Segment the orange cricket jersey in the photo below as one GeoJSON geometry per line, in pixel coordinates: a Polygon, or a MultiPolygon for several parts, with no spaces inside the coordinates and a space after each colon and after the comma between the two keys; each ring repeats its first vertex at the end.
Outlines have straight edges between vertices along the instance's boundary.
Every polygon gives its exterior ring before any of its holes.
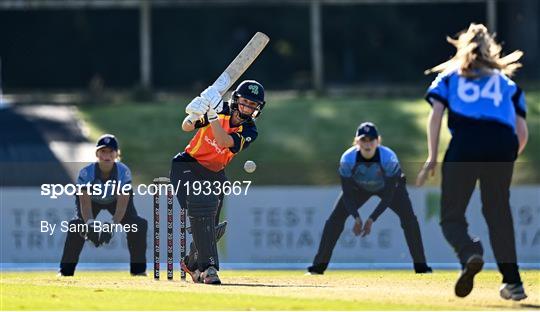
{"type": "Polygon", "coordinates": [[[217,172],[224,169],[234,156],[238,152],[247,147],[257,136],[255,125],[253,121],[249,121],[237,127],[231,127],[229,122],[231,117],[226,109],[223,113],[218,115],[219,122],[223,128],[227,133],[232,135],[235,145],[229,148],[225,148],[219,147],[215,140],[215,137],[212,128],[207,120],[204,121],[195,135],[186,147],[185,152],[187,153],[203,166],[212,171],[217,172]]]}

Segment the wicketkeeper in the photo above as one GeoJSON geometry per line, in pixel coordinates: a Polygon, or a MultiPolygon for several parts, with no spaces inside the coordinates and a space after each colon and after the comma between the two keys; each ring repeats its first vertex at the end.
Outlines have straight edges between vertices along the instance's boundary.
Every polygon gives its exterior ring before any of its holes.
{"type": "Polygon", "coordinates": [[[344,228],[346,219],[351,215],[355,220],[352,233],[363,237],[370,234],[373,224],[388,207],[398,215],[414,265],[415,273],[429,273],[433,270],[427,265],[419,226],[406,188],[405,177],[401,170],[396,154],[389,148],[380,144],[381,139],[375,125],[370,122],[364,122],[358,127],[354,140],[354,145],[343,153],[340,161],[339,172],[341,180],[342,191],[337,200],[333,211],[325,224],[320,244],[312,266],[308,267],[308,274],[323,274],[329,264],[333,249],[344,228]],[[380,198],[380,202],[364,223],[357,210],[374,195],[380,198]]]}
{"type": "Polygon", "coordinates": [[[146,276],[146,249],[147,221],[138,215],[133,203],[133,193],[131,189],[128,195],[115,195],[117,191],[112,192],[112,185],[120,186],[131,185],[132,179],[130,169],[123,163],[119,161],[119,145],[117,139],[112,134],[106,134],[100,137],[96,145],[96,156],[98,161],[87,166],[80,170],[77,183],[90,187],[83,190],[87,193],[76,195],[76,218],[69,222],[69,226],[88,230],[68,231],[61,260],[59,274],[63,276],[73,276],[80,254],[86,240],[90,241],[97,247],[109,243],[115,231],[109,231],[112,227],[107,225],[102,231],[96,231],[93,220],[103,210],[108,211],[112,216],[111,224],[129,225],[126,229],[128,247],[130,254],[130,273],[135,276],[146,276]],[[102,194],[98,194],[96,184],[101,190],[102,194]]]}
{"type": "MultiPolygon", "coordinates": [[[[173,185],[196,182],[210,181],[214,190],[227,180],[224,169],[236,154],[245,149],[257,139],[257,130],[254,119],[260,116],[261,112],[265,105],[265,97],[263,85],[253,80],[246,80],[239,84],[232,94],[229,103],[224,103],[220,94],[214,86],[209,87],[187,105],[186,113],[191,114],[185,118],[182,124],[182,130],[188,132],[198,130],[183,152],[175,156],[172,163],[171,178],[173,185]],[[191,116],[197,116],[194,121],[191,116]]],[[[186,209],[190,220],[193,243],[189,255],[182,262],[182,268],[189,273],[195,283],[216,284],[221,284],[218,274],[219,262],[216,241],[216,227],[218,223],[220,211],[223,203],[223,192],[216,196],[214,191],[209,195],[195,194],[192,189],[190,194],[187,188],[181,187],[177,195],[178,200],[182,208],[186,209]]],[[[223,226],[218,228],[224,231],[223,226]]]]}

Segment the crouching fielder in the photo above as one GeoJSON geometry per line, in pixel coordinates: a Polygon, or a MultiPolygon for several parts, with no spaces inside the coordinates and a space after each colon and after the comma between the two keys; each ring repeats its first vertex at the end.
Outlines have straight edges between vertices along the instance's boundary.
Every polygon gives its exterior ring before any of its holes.
{"type": "Polygon", "coordinates": [[[358,127],[354,141],[354,145],[343,154],[340,161],[339,173],[341,178],[342,191],[337,200],[333,211],[326,222],[318,251],[312,266],[308,267],[308,274],[323,274],[329,263],[335,245],[344,228],[345,221],[350,214],[355,220],[353,231],[355,235],[365,236],[370,234],[372,225],[384,211],[388,207],[398,215],[414,264],[414,268],[417,273],[428,273],[432,270],[426,263],[419,225],[413,210],[406,187],[405,178],[401,171],[397,157],[393,151],[387,147],[380,145],[380,137],[374,124],[370,122],[364,122],[358,127]],[[375,195],[381,198],[380,202],[364,224],[357,210],[370,198],[375,195]]]}
{"type": "Polygon", "coordinates": [[[132,179],[130,169],[123,163],[119,161],[119,145],[117,139],[112,134],[105,134],[98,139],[96,146],[96,152],[97,161],[81,169],[76,183],[85,186],[81,195],[76,195],[76,218],[69,222],[69,227],[79,230],[67,232],[66,239],[61,260],[59,274],[63,276],[73,276],[83,248],[85,241],[90,241],[97,247],[109,243],[113,234],[120,224],[126,231],[127,243],[130,255],[130,273],[134,276],[146,276],[146,255],[147,221],[138,215],[133,202],[133,192],[131,186],[132,179]],[[103,210],[108,211],[112,216],[112,225],[105,227],[100,231],[101,226],[93,227],[96,223],[92,220],[103,210]],[[125,190],[129,190],[129,194],[119,193],[117,189],[121,186],[125,190]],[[91,192],[99,187],[102,192],[91,192]],[[113,184],[117,187],[116,191],[111,190],[113,184]]]}
{"type": "MultiPolygon", "coordinates": [[[[192,121],[188,115],[182,123],[182,129],[187,132],[198,130],[183,152],[175,156],[172,163],[171,178],[173,185],[197,182],[202,183],[206,181],[217,187],[227,180],[224,169],[237,153],[245,149],[254,142],[258,135],[254,120],[259,116],[265,104],[263,86],[254,80],[246,80],[241,83],[232,94],[229,103],[224,103],[217,89],[211,85],[198,96],[190,102],[186,108],[186,113],[197,116],[198,120],[192,121]]],[[[223,202],[223,192],[212,192],[208,195],[189,193],[189,188],[181,187],[177,194],[177,198],[182,208],[186,209],[190,220],[193,243],[189,254],[181,263],[183,269],[189,274],[195,283],[216,284],[222,283],[218,277],[219,263],[216,242],[216,226],[219,219],[219,215],[223,202]]]]}
{"type": "Polygon", "coordinates": [[[437,160],[440,127],[444,111],[448,109],[448,127],[452,135],[442,166],[441,227],[446,239],[454,249],[462,266],[462,273],[455,286],[455,294],[459,297],[466,297],[473,290],[473,278],[483,267],[483,248],[479,239],[469,236],[465,212],[477,180],[480,184],[482,211],[487,223],[492,248],[499,270],[503,276],[503,284],[500,290],[501,298],[519,300],[526,298],[518,269],[513,224],[509,201],[514,162],[525,146],[527,141],[526,108],[523,91],[508,77],[522,64],[517,63],[523,52],[517,51],[500,58],[501,47],[483,25],[471,24],[467,31],[461,33],[457,39],[447,39],[458,50],[452,59],[431,69],[426,73],[441,72],[429,87],[426,98],[432,108],[428,123],[428,158],[417,179],[417,184],[422,185],[429,174],[433,175],[437,160]]]}

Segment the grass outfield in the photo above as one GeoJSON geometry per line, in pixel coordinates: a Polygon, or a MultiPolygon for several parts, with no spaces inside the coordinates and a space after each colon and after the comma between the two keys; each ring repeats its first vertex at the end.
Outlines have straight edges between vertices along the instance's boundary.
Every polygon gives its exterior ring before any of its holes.
{"type": "MultiPolygon", "coordinates": [[[[229,167],[229,177],[241,180],[249,177],[255,185],[268,184],[297,184],[322,185],[339,183],[336,171],[339,159],[344,150],[350,146],[355,129],[360,121],[371,120],[377,124],[383,137],[383,143],[395,150],[411,182],[427,156],[425,129],[430,107],[422,99],[370,99],[359,97],[327,97],[313,98],[270,94],[267,106],[257,124],[260,136],[255,144],[237,157],[229,167]],[[246,159],[253,159],[258,165],[256,173],[248,176],[241,169],[246,159]]],[[[120,141],[124,160],[131,168],[137,183],[146,183],[156,176],[167,174],[172,156],[183,150],[193,134],[180,131],[180,123],[184,116],[184,108],[189,99],[185,98],[174,102],[105,104],[97,106],[81,106],[81,115],[90,129],[93,141],[104,132],[115,133],[120,141]]],[[[540,183],[540,136],[535,135],[540,132],[540,92],[528,92],[527,97],[529,110],[528,115],[530,138],[525,154],[520,157],[514,178],[516,183],[540,183]]],[[[444,125],[442,133],[442,145],[439,159],[441,160],[449,138],[449,134],[444,125]]]]}
{"type": "Polygon", "coordinates": [[[457,271],[438,271],[434,274],[416,275],[410,271],[331,271],[322,276],[304,276],[302,271],[226,271],[221,272],[222,286],[213,286],[179,282],[155,281],[150,277],[130,277],[126,272],[80,272],[73,278],[59,278],[52,272],[2,272],[1,289],[1,310],[461,310],[540,309],[540,271],[523,271],[522,275],[529,298],[518,303],[501,299],[498,294],[500,277],[497,271],[484,271],[477,276],[474,291],[464,300],[453,295],[453,285],[457,276],[457,271]]]}

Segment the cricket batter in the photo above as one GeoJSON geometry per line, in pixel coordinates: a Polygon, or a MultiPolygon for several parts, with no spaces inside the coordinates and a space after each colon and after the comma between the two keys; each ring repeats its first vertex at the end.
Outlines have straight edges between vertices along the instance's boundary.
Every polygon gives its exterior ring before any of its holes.
{"type": "Polygon", "coordinates": [[[447,38],[448,42],[456,47],[457,52],[450,60],[427,71],[440,73],[428,89],[426,99],[432,107],[427,126],[428,148],[428,158],[417,178],[417,184],[422,185],[429,174],[433,175],[437,162],[440,127],[444,111],[448,109],[448,125],[452,138],[447,149],[442,167],[441,225],[444,236],[456,252],[462,267],[462,272],[455,286],[455,294],[459,297],[465,297],[473,290],[473,278],[483,267],[483,248],[478,238],[473,238],[469,235],[465,212],[472,193],[478,179],[480,183],[482,210],[488,226],[491,245],[499,270],[503,276],[500,296],[505,299],[522,300],[526,297],[518,269],[513,224],[509,201],[514,162],[526,145],[528,134],[526,120],[526,108],[524,92],[509,77],[522,65],[517,62],[524,53],[517,51],[500,58],[501,47],[482,24],[471,24],[467,30],[460,33],[457,39],[447,38]]]}
{"type": "Polygon", "coordinates": [[[414,264],[415,273],[431,273],[432,269],[427,265],[419,226],[406,187],[405,177],[401,170],[396,154],[389,148],[380,144],[381,138],[375,125],[370,122],[363,122],[357,129],[353,146],[344,152],[340,161],[339,172],[341,180],[342,191],[337,200],[333,211],[325,224],[320,244],[312,266],[308,267],[308,274],[323,274],[329,263],[335,245],[344,228],[346,219],[351,215],[355,220],[352,233],[363,237],[370,234],[373,224],[388,207],[400,218],[401,224],[414,264]],[[380,197],[381,200],[364,224],[357,210],[369,199],[374,195],[380,197]]]}
{"type": "Polygon", "coordinates": [[[194,121],[188,116],[183,120],[182,129],[187,132],[198,130],[183,152],[175,156],[172,162],[171,181],[176,186],[179,182],[183,186],[185,182],[201,182],[208,181],[212,183],[211,195],[205,195],[185,187],[180,187],[177,197],[180,204],[187,211],[190,221],[194,245],[191,246],[190,254],[182,262],[182,268],[189,273],[195,283],[216,284],[221,284],[218,274],[219,264],[216,241],[216,235],[224,232],[216,233],[216,226],[219,219],[219,215],[223,202],[223,193],[218,190],[227,179],[224,169],[236,154],[245,149],[256,140],[258,134],[254,119],[260,116],[261,112],[265,105],[265,97],[263,85],[253,80],[246,80],[241,82],[232,94],[229,103],[224,103],[220,94],[214,86],[210,86],[188,104],[186,108],[186,113],[197,116],[198,120],[194,121]]]}
{"type": "Polygon", "coordinates": [[[100,226],[101,231],[97,231],[93,219],[103,210],[108,211],[112,216],[111,224],[116,225],[122,225],[122,231],[126,231],[128,247],[130,254],[130,273],[134,276],[146,276],[146,251],[147,221],[138,215],[133,203],[133,194],[131,186],[132,179],[130,169],[123,163],[119,161],[119,145],[117,139],[112,134],[105,134],[98,139],[96,146],[96,153],[97,161],[81,169],[77,181],[78,185],[86,185],[85,193],[76,196],[76,218],[69,222],[69,228],[86,229],[82,231],[68,231],[61,260],[59,274],[63,276],[73,276],[85,241],[90,241],[97,247],[109,242],[118,227],[108,226],[100,226]],[[117,187],[123,187],[130,194],[122,194],[117,187]]]}

